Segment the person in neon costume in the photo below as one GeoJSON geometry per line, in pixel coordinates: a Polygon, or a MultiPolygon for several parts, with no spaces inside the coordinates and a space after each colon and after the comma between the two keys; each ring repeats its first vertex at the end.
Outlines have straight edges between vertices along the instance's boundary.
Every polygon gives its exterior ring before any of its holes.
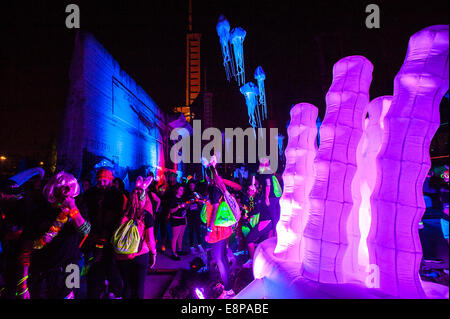
{"type": "Polygon", "coordinates": [[[231,56],[230,43],[230,25],[227,19],[222,15],[220,15],[218,22],[216,26],[216,30],[219,37],[222,52],[223,60],[223,64],[225,69],[227,80],[230,81],[232,75],[234,77],[235,71],[234,62],[231,56]]]}
{"type": "Polygon", "coordinates": [[[235,65],[235,73],[234,75],[236,80],[239,87],[245,83],[245,71],[244,60],[243,43],[246,35],[246,31],[239,27],[235,27],[237,28],[232,29],[230,33],[230,40],[229,40],[232,45],[234,55],[235,65]]]}
{"type": "Polygon", "coordinates": [[[252,82],[248,82],[240,88],[240,92],[244,95],[248,111],[249,120],[249,124],[254,128],[257,127],[261,127],[261,123],[259,117],[258,117],[256,112],[257,106],[257,100],[258,90],[257,86],[253,83],[252,82]]]}
{"type": "Polygon", "coordinates": [[[218,214],[219,204],[224,195],[227,191],[225,181],[220,176],[215,167],[217,163],[214,155],[208,163],[206,160],[206,177],[208,184],[209,197],[207,203],[210,206],[206,221],[207,227],[207,233],[204,240],[212,246],[212,255],[220,274],[223,284],[223,290],[218,299],[227,299],[232,298],[235,294],[232,288],[232,286],[229,269],[229,263],[227,255],[227,245],[228,239],[233,232],[232,226],[218,226],[215,224],[216,218],[218,214]]]}

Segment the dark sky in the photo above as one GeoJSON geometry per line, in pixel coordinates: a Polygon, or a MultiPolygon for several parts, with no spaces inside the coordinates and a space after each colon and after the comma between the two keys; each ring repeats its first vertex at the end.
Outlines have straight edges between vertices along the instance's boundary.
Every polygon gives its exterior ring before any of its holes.
{"type": "MultiPolygon", "coordinates": [[[[289,118],[289,110],[292,104],[303,102],[314,103],[324,114],[324,95],[331,82],[332,65],[344,56],[358,54],[366,56],[374,65],[371,98],[381,95],[392,94],[393,80],[403,61],[409,37],[420,29],[435,24],[449,24],[449,1],[356,1],[244,0],[212,1],[193,0],[193,30],[202,34],[202,63],[206,71],[207,90],[213,93],[214,115],[217,127],[247,126],[248,119],[244,99],[235,84],[226,81],[218,38],[215,27],[220,14],[225,14],[232,27],[240,26],[247,31],[244,47],[247,80],[253,80],[253,72],[258,65],[262,66],[266,74],[266,92],[270,116],[284,129],[289,118]],[[367,29],[365,25],[365,7],[370,3],[379,4],[381,13],[381,29],[367,29]],[[318,38],[322,39],[323,50],[319,50],[318,38]]],[[[143,1],[72,1],[10,1],[2,4],[2,44],[0,54],[0,119],[2,123],[0,130],[0,152],[32,153],[48,147],[52,136],[56,136],[60,128],[59,124],[65,104],[69,82],[68,73],[73,47],[75,31],[65,28],[65,6],[70,3],[79,4],[81,12],[81,29],[92,33],[128,74],[140,84],[162,109],[166,110],[185,103],[185,63],[188,1],[155,0],[143,1]]]]}

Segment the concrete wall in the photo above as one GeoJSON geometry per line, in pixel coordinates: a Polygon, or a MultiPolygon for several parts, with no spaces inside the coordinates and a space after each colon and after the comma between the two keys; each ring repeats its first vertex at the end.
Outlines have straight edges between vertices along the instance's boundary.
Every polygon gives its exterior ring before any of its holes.
{"type": "Polygon", "coordinates": [[[116,175],[124,179],[128,173],[129,180],[149,169],[155,172],[158,166],[164,167],[164,138],[167,134],[165,115],[156,104],[139,85],[121,69],[119,65],[114,59],[91,34],[79,32],[76,36],[73,56],[70,71],[70,86],[58,150],[58,169],[64,169],[71,172],[78,177],[84,178],[92,176],[94,167],[101,159],[105,159],[113,163],[116,175]]]}

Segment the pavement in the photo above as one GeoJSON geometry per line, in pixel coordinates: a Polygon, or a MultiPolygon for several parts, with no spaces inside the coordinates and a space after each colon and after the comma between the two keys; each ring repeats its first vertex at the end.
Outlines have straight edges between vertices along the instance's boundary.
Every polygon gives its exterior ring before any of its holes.
{"type": "Polygon", "coordinates": [[[152,270],[147,275],[145,286],[145,299],[161,299],[172,282],[175,278],[178,271],[185,269],[190,269],[190,262],[195,258],[201,256],[201,254],[197,252],[193,254],[189,254],[184,256],[180,256],[180,261],[175,261],[170,258],[170,252],[166,252],[164,253],[159,251],[156,259],[156,263],[152,270]]]}
{"type": "MultiPolygon", "coordinates": [[[[180,257],[180,261],[175,261],[170,258],[170,251],[158,252],[156,263],[152,270],[148,274],[146,281],[145,299],[161,299],[170,286],[175,284],[179,279],[181,270],[190,270],[190,263],[193,259],[202,255],[198,252],[180,257]]],[[[449,247],[447,241],[443,238],[440,223],[440,219],[434,218],[423,220],[424,228],[419,232],[422,244],[424,259],[441,259],[443,262],[443,267],[449,269],[449,247]]],[[[241,281],[245,284],[250,278],[248,273],[240,273],[244,277],[241,281]]],[[[202,244],[206,251],[208,245],[202,244]]],[[[245,286],[237,288],[238,291],[246,287],[245,286]]]]}

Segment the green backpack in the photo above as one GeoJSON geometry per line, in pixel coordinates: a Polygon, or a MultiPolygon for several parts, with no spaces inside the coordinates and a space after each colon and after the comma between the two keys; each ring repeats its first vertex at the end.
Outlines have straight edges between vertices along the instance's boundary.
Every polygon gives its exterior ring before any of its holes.
{"type": "MultiPolygon", "coordinates": [[[[231,209],[226,201],[222,198],[219,205],[216,217],[216,219],[214,223],[215,226],[226,227],[231,226],[237,223],[236,219],[231,209]]],[[[209,213],[208,210],[208,203],[205,203],[202,208],[201,213],[201,218],[202,222],[206,224],[208,218],[208,214],[211,214],[212,210],[212,206],[209,213]]]]}
{"type": "Polygon", "coordinates": [[[128,221],[126,218],[114,233],[111,239],[111,243],[115,252],[120,255],[129,255],[138,253],[140,251],[143,237],[144,224],[141,220],[129,219],[128,221]]]}
{"type": "Polygon", "coordinates": [[[283,192],[278,180],[275,175],[272,175],[272,179],[273,185],[274,193],[277,198],[279,198],[281,197],[283,192]]]}

